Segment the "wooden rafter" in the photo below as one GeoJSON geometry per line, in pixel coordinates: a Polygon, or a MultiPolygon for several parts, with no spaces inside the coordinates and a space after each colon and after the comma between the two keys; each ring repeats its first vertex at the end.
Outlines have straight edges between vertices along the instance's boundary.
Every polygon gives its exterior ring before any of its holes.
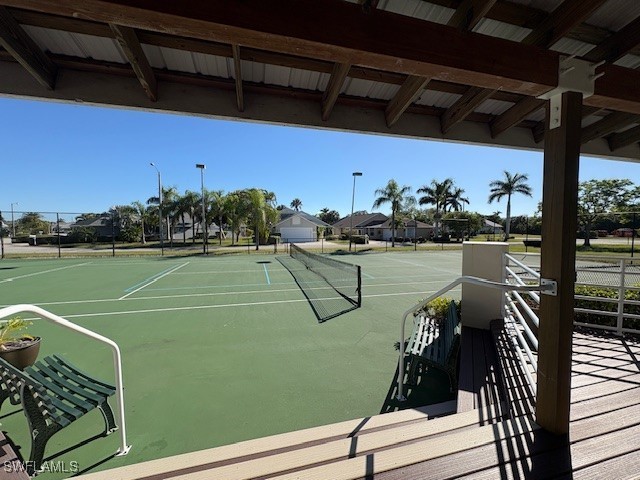
{"type": "Polygon", "coordinates": [[[403,84],[392,100],[387,105],[385,112],[385,116],[387,124],[390,127],[395,124],[402,114],[419,96],[431,79],[418,76],[410,76],[403,84]]]}
{"type": "Polygon", "coordinates": [[[472,30],[482,18],[486,16],[487,14],[498,0],[463,0],[458,7],[449,21],[447,25],[463,30],[472,30]]]}
{"type": "Polygon", "coordinates": [[[486,100],[495,94],[496,90],[484,89],[476,87],[471,87],[450,107],[447,109],[441,118],[441,130],[444,135],[454,126],[462,121],[486,100]]]}
{"type": "Polygon", "coordinates": [[[615,151],[626,146],[631,145],[635,143],[640,142],[640,126],[636,126],[619,133],[615,133],[607,138],[611,151],[615,151]]]}
{"type": "Polygon", "coordinates": [[[52,90],[54,88],[57,74],[57,68],[47,55],[43,52],[11,15],[6,8],[0,6],[0,45],[11,54],[12,57],[16,60],[42,85],[47,88],[52,90]]]}
{"type": "Polygon", "coordinates": [[[344,82],[350,69],[350,65],[346,63],[335,63],[331,76],[326,89],[323,95],[322,104],[322,120],[327,121],[330,116],[344,82]]]}
{"type": "Polygon", "coordinates": [[[639,45],[640,45],[640,16],[628,24],[622,29],[605,40],[590,51],[585,56],[586,59],[593,62],[599,62],[604,61],[612,63],[621,58],[639,45]]]}
{"type": "Polygon", "coordinates": [[[145,92],[149,99],[155,102],[157,99],[157,82],[155,76],[138,38],[133,28],[114,24],[109,24],[110,27],[117,41],[130,64],[145,92]]]}
{"type": "Polygon", "coordinates": [[[525,97],[525,98],[494,119],[490,125],[492,138],[496,137],[510,128],[518,124],[528,115],[544,107],[546,101],[531,97],[525,97]]]}
{"type": "Polygon", "coordinates": [[[241,66],[240,47],[236,44],[232,45],[232,50],[234,65],[235,86],[236,94],[236,99],[237,107],[240,112],[244,112],[244,102],[242,82],[242,71],[241,66]]]}
{"type": "MultiPolygon", "coordinates": [[[[441,130],[443,134],[447,133],[452,127],[461,122],[472,112],[497,91],[496,89],[488,89],[475,87],[471,87],[450,107],[446,111],[441,118],[441,130]]],[[[483,1],[463,0],[449,21],[448,25],[464,30],[472,30],[482,18],[482,17],[488,13],[495,4],[495,0],[483,1]]]]}
{"type": "Polygon", "coordinates": [[[640,122],[640,115],[636,115],[623,112],[613,112],[602,119],[582,129],[582,142],[583,144],[593,140],[610,134],[633,123],[640,122]]]}
{"type": "Polygon", "coordinates": [[[594,13],[606,0],[565,0],[522,41],[527,44],[540,46],[544,48],[549,48],[570,31],[594,13]]]}

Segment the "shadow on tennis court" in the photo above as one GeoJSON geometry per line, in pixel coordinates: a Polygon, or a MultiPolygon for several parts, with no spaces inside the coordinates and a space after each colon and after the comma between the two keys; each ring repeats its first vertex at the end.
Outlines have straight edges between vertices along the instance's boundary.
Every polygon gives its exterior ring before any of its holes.
{"type": "Polygon", "coordinates": [[[380,411],[380,413],[386,413],[413,408],[417,408],[447,401],[455,398],[455,394],[450,392],[449,382],[447,374],[436,369],[428,369],[419,376],[416,384],[408,383],[408,375],[409,365],[405,360],[405,372],[403,384],[403,390],[406,400],[401,402],[397,400],[398,386],[397,381],[398,367],[396,367],[390,386],[380,411]]]}
{"type": "Polygon", "coordinates": [[[320,324],[321,323],[356,309],[357,305],[348,300],[338,292],[320,276],[311,271],[302,263],[290,257],[278,257],[277,259],[289,272],[307,299],[320,324]]]}

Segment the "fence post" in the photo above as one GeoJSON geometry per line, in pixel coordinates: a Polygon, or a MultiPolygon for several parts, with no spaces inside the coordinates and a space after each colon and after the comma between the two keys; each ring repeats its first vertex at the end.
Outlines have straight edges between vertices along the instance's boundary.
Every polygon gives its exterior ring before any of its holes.
{"type": "Polygon", "coordinates": [[[616,331],[618,335],[622,335],[623,322],[624,318],[624,309],[626,293],[625,282],[626,260],[622,259],[620,262],[620,284],[618,293],[619,297],[618,302],[618,306],[616,331]]]}
{"type": "Polygon", "coordinates": [[[59,213],[56,213],[57,232],[58,240],[58,258],[61,258],[61,251],[60,224],[60,218],[59,213]]]}
{"type": "Polygon", "coordinates": [[[321,253],[324,253],[324,238],[322,238],[321,241],[321,253]]]}

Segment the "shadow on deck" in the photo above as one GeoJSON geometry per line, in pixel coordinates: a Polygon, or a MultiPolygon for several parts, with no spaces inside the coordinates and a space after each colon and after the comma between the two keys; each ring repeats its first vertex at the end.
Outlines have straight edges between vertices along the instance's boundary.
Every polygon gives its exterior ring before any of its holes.
{"type": "MultiPolygon", "coordinates": [[[[458,413],[440,417],[427,409],[409,409],[220,447],[88,475],[86,479],[142,479],[178,477],[189,480],[214,478],[237,479],[265,478],[292,479],[425,479],[469,478],[478,479],[637,478],[640,467],[640,340],[578,330],[574,333],[570,436],[555,436],[539,428],[533,420],[533,396],[517,369],[500,329],[494,329],[494,334],[467,331],[462,350],[458,413]]],[[[450,402],[440,406],[442,413],[455,407],[450,402]]]]}

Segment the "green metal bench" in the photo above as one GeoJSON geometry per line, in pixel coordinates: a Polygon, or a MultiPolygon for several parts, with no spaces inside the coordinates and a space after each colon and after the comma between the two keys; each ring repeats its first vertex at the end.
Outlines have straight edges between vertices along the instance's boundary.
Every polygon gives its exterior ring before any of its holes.
{"type": "Polygon", "coordinates": [[[31,449],[27,472],[30,476],[41,468],[47,441],[56,433],[96,408],[100,410],[104,418],[107,435],[117,430],[112,410],[106,399],[115,393],[115,386],[93,378],[58,356],[54,355],[47,357],[22,371],[0,358],[0,407],[7,398],[14,405],[22,404],[23,410],[27,418],[31,434],[31,449]]]}
{"type": "Polygon", "coordinates": [[[414,328],[408,343],[406,351],[410,358],[408,381],[413,384],[417,383],[418,371],[420,367],[432,367],[443,371],[448,374],[451,392],[456,382],[457,370],[457,361],[460,342],[461,325],[459,321],[455,302],[451,301],[446,316],[441,323],[422,314],[414,319],[414,328]]]}

